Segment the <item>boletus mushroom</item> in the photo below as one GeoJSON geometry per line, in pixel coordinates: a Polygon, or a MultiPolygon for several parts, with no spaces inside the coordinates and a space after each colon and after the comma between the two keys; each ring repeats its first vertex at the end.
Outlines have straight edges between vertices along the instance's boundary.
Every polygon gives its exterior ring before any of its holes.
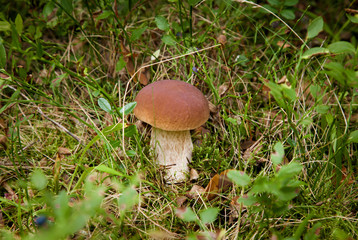
{"type": "Polygon", "coordinates": [[[134,110],[135,116],[142,121],[152,125],[151,139],[150,143],[155,152],[157,159],[157,163],[164,166],[166,170],[165,180],[169,183],[176,183],[184,181],[189,170],[188,163],[191,162],[193,146],[190,134],[190,130],[198,127],[205,123],[209,117],[209,108],[207,100],[200,90],[188,83],[176,80],[162,80],[150,84],[143,88],[138,94],[135,99],[137,104],[134,110]]]}

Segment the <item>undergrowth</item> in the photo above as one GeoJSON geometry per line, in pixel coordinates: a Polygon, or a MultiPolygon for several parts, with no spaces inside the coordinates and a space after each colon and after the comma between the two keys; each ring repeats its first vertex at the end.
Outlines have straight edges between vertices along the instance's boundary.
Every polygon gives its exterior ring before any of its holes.
{"type": "Polygon", "coordinates": [[[212,1],[183,0],[160,1],[110,0],[96,1],[60,0],[27,2],[19,0],[5,3],[0,12],[0,220],[0,236],[4,239],[294,239],[358,239],[357,141],[358,104],[357,5],[355,1],[318,2],[312,3],[294,0],[242,1],[212,1]],[[155,163],[155,157],[150,147],[150,126],[136,119],[132,112],[135,107],[134,97],[148,83],[165,79],[174,79],[189,82],[203,92],[210,103],[210,118],[203,126],[192,131],[194,150],[190,176],[185,183],[167,185],[164,180],[165,169],[155,163]]]}

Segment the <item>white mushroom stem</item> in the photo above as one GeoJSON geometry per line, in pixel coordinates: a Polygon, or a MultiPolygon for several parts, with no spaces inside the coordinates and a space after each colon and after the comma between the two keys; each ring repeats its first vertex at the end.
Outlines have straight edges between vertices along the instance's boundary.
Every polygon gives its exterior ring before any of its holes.
{"type": "Polygon", "coordinates": [[[166,170],[166,174],[165,178],[167,182],[172,183],[181,182],[186,179],[186,175],[189,171],[188,163],[191,161],[192,156],[193,146],[189,130],[183,131],[167,131],[152,127],[151,143],[150,141],[151,146],[155,151],[157,159],[157,164],[165,166],[166,170]]]}

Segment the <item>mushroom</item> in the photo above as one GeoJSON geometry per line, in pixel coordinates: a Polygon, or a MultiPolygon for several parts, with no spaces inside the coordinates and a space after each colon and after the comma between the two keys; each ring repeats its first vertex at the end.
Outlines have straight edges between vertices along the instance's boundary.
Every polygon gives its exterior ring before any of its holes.
{"type": "Polygon", "coordinates": [[[182,81],[174,80],[162,80],[150,84],[143,88],[138,94],[135,99],[137,103],[134,113],[137,118],[151,125],[152,129],[150,145],[154,149],[157,159],[157,164],[165,166],[166,170],[165,181],[175,183],[184,181],[189,170],[188,162],[191,162],[193,146],[190,134],[190,130],[199,127],[207,121],[209,117],[209,108],[207,99],[197,88],[190,84],[182,81]]]}

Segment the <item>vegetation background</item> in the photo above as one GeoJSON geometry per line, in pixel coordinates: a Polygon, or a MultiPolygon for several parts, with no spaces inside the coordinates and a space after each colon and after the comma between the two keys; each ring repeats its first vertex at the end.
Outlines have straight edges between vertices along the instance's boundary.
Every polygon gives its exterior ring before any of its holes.
{"type": "Polygon", "coordinates": [[[358,205],[357,169],[358,149],[357,110],[358,64],[357,43],[358,1],[314,1],[280,0],[253,1],[237,0],[98,0],[2,1],[0,17],[0,239],[273,239],[358,239],[358,205]],[[141,88],[151,82],[164,79],[177,79],[191,83],[202,91],[210,102],[211,117],[206,124],[192,132],[195,146],[190,175],[187,182],[170,186],[163,182],[164,169],[156,165],[149,146],[150,128],[130,114],[135,106],[134,98],[141,88]]]}

